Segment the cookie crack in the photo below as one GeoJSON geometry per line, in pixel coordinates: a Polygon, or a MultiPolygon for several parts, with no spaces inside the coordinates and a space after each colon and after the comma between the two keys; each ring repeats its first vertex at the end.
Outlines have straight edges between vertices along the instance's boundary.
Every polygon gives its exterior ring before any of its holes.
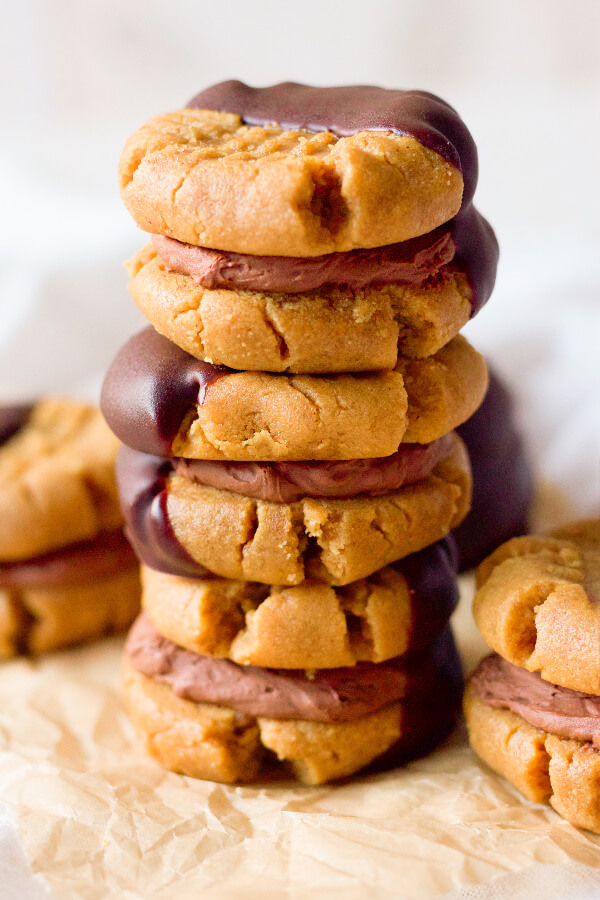
{"type": "Polygon", "coordinates": [[[277,343],[280,360],[284,362],[288,360],[290,355],[289,349],[285,338],[267,309],[262,309],[262,318],[266,328],[270,330],[274,336],[277,343]]]}

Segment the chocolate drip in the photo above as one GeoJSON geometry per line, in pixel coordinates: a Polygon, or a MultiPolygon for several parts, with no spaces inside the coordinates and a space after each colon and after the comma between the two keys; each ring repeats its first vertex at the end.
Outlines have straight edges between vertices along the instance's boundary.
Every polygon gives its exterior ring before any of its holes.
{"type": "Polygon", "coordinates": [[[483,702],[492,707],[508,709],[535,727],[564,738],[591,743],[596,750],[600,750],[600,696],[581,692],[558,686],[542,679],[539,674],[514,665],[495,653],[482,660],[472,677],[472,687],[483,702]]]}
{"type": "Polygon", "coordinates": [[[21,404],[23,405],[0,406],[0,446],[12,437],[23,427],[33,410],[34,404],[21,404]]]}
{"type": "Polygon", "coordinates": [[[352,667],[319,670],[310,678],[303,671],[267,669],[248,665],[242,666],[228,660],[205,657],[180,647],[158,633],[147,614],[143,613],[134,625],[128,638],[125,652],[132,666],[147,676],[167,683],[177,695],[193,701],[221,704],[247,714],[277,718],[333,722],[356,719],[388,704],[408,697],[415,699],[430,694],[439,678],[446,679],[448,672],[456,672],[457,654],[448,628],[425,652],[408,661],[404,658],[395,658],[378,664],[362,662],[352,667]]]}
{"type": "Polygon", "coordinates": [[[412,601],[412,614],[410,647],[418,650],[444,627],[458,604],[459,594],[456,577],[458,557],[455,541],[450,534],[445,538],[397,562],[393,566],[407,579],[412,601]]]}
{"type": "Polygon", "coordinates": [[[128,538],[141,562],[153,569],[170,574],[193,578],[210,577],[211,573],[191,557],[175,536],[169,518],[166,506],[167,498],[167,479],[172,470],[172,461],[138,452],[124,445],[117,455],[116,474],[120,499],[126,526],[125,530],[128,538]]]}
{"type": "Polygon", "coordinates": [[[187,108],[206,109],[235,113],[248,125],[277,124],[285,130],[305,129],[312,132],[329,131],[339,136],[346,136],[362,131],[388,131],[413,137],[424,146],[437,153],[462,172],[464,184],[463,205],[468,205],[473,197],[478,177],[477,151],[472,136],[454,109],[447,103],[431,93],[413,90],[392,90],[364,85],[318,88],[291,82],[282,83],[264,88],[253,88],[239,81],[231,80],[214,85],[199,93],[187,104],[187,108]]]}
{"type": "Polygon", "coordinates": [[[515,426],[512,400],[506,388],[495,373],[490,369],[490,380],[485,399],[475,414],[457,429],[468,450],[473,478],[473,493],[471,510],[463,522],[453,533],[458,547],[461,571],[475,566],[499,545],[510,538],[528,532],[527,521],[534,493],[533,478],[522,439],[515,426]]]}
{"type": "Polygon", "coordinates": [[[92,540],[69,545],[47,554],[20,562],[4,563],[0,565],[0,589],[39,589],[58,588],[89,584],[106,579],[128,568],[137,567],[137,561],[134,553],[122,530],[103,534],[92,540]]]}
{"type": "Polygon", "coordinates": [[[148,327],[133,337],[118,353],[108,371],[102,387],[101,408],[108,424],[119,439],[125,444],[138,450],[169,457],[172,443],[186,414],[202,401],[210,384],[232,370],[198,360],[148,327]]]}

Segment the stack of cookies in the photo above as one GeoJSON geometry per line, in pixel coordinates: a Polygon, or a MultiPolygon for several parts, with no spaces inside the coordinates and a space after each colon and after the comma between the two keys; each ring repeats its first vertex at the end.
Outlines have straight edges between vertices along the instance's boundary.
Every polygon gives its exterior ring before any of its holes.
{"type": "Polygon", "coordinates": [[[464,707],[471,743],[480,757],[509,780],[531,801],[547,801],[572,824],[600,833],[600,520],[589,520],[567,526],[546,537],[527,536],[513,539],[498,548],[478,569],[478,588],[474,603],[474,616],[483,637],[495,653],[483,659],[473,675],[465,695],[464,707]]]}
{"type": "Polygon", "coordinates": [[[107,421],[124,444],[116,471],[129,535],[143,564],[143,614],[133,628],[126,647],[125,694],[130,713],[151,754],[171,770],[224,782],[256,780],[271,764],[285,764],[302,782],[315,784],[350,774],[375,762],[388,765],[430,749],[452,727],[461,687],[460,666],[447,621],[457,600],[453,546],[447,535],[468,512],[471,490],[468,457],[454,429],[474,414],[487,389],[487,367],[458,331],[489,297],[494,281],[498,247],[490,227],[471,205],[477,177],[476,151],[471,136],[453,109],[433,95],[365,87],[317,89],[289,83],[259,90],[228,81],[197,95],[184,110],[150,119],[126,144],[120,166],[122,198],[135,220],[153,239],[129,264],[132,296],[153,326],[134,337],[117,356],[105,379],[102,404],[107,421]]]}

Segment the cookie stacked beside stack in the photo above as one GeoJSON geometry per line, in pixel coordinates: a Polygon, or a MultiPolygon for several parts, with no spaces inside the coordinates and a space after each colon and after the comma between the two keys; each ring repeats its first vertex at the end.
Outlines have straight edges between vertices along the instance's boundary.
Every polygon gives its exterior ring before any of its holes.
{"type": "Polygon", "coordinates": [[[470,205],[476,181],[476,151],[467,129],[450,106],[428,94],[367,88],[315,89],[289,83],[258,91],[229,81],[201,93],[182,111],[154,118],[133,135],[122,154],[120,173],[123,200],[139,226],[152,233],[152,241],[130,264],[132,295],[152,325],[123,348],[108,373],[103,390],[104,415],[123,444],[117,472],[129,534],[144,565],[143,614],[132,630],[125,655],[126,702],[150,753],[170,769],[219,781],[254,780],[268,763],[283,761],[307,784],[351,774],[374,761],[390,763],[427,750],[451,728],[460,691],[460,666],[447,622],[456,600],[453,553],[445,536],[467,513],[471,489],[468,458],[454,430],[478,408],[487,387],[486,364],[457,332],[490,295],[498,250],[491,228],[470,205]]]}
{"type": "Polygon", "coordinates": [[[577,522],[544,537],[528,536],[512,539],[498,548],[477,570],[478,588],[474,602],[474,616],[479,629],[494,653],[484,659],[475,671],[465,694],[464,708],[471,742],[478,755],[515,785],[530,801],[547,801],[572,824],[600,833],[600,519],[577,522]]]}

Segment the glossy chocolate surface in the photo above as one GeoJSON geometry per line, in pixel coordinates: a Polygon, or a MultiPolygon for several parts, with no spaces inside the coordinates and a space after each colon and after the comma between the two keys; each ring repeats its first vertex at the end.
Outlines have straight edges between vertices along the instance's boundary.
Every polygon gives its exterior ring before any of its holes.
{"type": "Polygon", "coordinates": [[[115,357],[104,380],[101,398],[101,409],[110,428],[123,443],[138,450],[169,457],[172,443],[186,414],[197,404],[202,403],[205,393],[210,384],[232,370],[198,360],[156,332],[152,327],[148,327],[130,339],[115,357]]]}
{"type": "Polygon", "coordinates": [[[7,441],[23,427],[30,415],[33,408],[34,404],[22,404],[20,405],[14,405],[0,406],[0,446],[7,441]]]}
{"type": "Polygon", "coordinates": [[[539,674],[511,664],[495,653],[483,660],[473,674],[472,681],[473,688],[484,703],[493,707],[507,709],[520,716],[535,727],[567,739],[590,743],[596,750],[600,750],[600,696],[588,694],[555,685],[542,679],[539,674]]]}
{"type": "Polygon", "coordinates": [[[462,172],[464,184],[463,205],[467,205],[473,197],[478,177],[477,151],[471,135],[455,110],[447,103],[433,94],[415,90],[392,90],[379,87],[362,85],[320,88],[291,82],[286,82],[263,88],[253,88],[239,81],[231,80],[216,84],[199,93],[187,104],[188,108],[207,109],[238,114],[247,125],[277,124],[284,130],[304,129],[314,132],[327,130],[339,136],[346,136],[362,131],[388,131],[413,137],[426,147],[437,153],[462,172]]]}
{"type": "Polygon", "coordinates": [[[137,451],[123,445],[117,455],[116,474],[120,500],[126,526],[125,531],[139,559],[149,567],[165,573],[189,577],[210,577],[210,573],[190,556],[175,536],[167,513],[167,480],[172,471],[171,461],[137,451]]]}
{"type": "Polygon", "coordinates": [[[463,522],[453,532],[459,552],[460,570],[465,570],[476,565],[503,542],[528,530],[528,518],[534,494],[533,478],[522,439],[516,427],[512,400],[508,391],[496,373],[490,370],[490,381],[485,399],[475,414],[456,430],[468,449],[473,479],[473,493],[471,510],[463,522]]]}
{"type": "Polygon", "coordinates": [[[219,704],[253,716],[329,722],[349,721],[368,714],[395,701],[427,695],[436,687],[436,679],[452,677],[457,665],[457,653],[447,629],[426,652],[411,658],[397,658],[377,664],[362,662],[352,667],[318,670],[309,677],[301,670],[281,670],[239,665],[228,660],[203,656],[182,648],[159,634],[147,614],[143,613],[132,628],[126,644],[126,656],[133,667],[147,676],[168,684],[177,695],[194,702],[219,704]]]}

